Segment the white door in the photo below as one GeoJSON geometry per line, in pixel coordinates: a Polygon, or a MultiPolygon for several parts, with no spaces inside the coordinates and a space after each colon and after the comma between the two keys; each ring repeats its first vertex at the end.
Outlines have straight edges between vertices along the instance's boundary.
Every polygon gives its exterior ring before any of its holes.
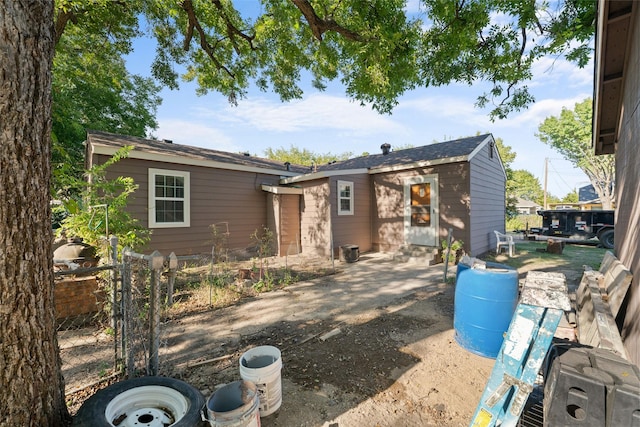
{"type": "Polygon", "coordinates": [[[405,205],[404,214],[404,220],[405,242],[409,244],[427,246],[438,246],[438,220],[439,216],[438,203],[438,182],[437,175],[426,175],[406,179],[404,183],[404,201],[405,205]]]}

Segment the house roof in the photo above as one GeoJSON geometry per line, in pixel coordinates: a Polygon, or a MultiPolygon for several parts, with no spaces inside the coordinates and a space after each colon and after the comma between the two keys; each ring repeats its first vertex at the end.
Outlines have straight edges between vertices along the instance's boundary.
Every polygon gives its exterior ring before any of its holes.
{"type": "Polygon", "coordinates": [[[599,0],[597,21],[593,110],[593,145],[596,154],[610,154],[614,153],[620,130],[620,120],[622,112],[622,96],[624,92],[624,69],[628,52],[630,33],[630,26],[633,8],[638,7],[633,0],[621,0],[615,1],[599,0]]]}
{"type": "Polygon", "coordinates": [[[517,197],[516,207],[529,208],[534,208],[541,207],[540,205],[532,201],[517,197]]]}
{"type": "Polygon", "coordinates": [[[98,131],[88,131],[87,136],[87,150],[97,154],[112,155],[119,149],[126,146],[133,146],[134,150],[129,153],[129,157],[141,159],[218,168],[244,170],[276,174],[286,178],[280,180],[284,185],[338,174],[375,173],[466,161],[470,161],[483,145],[493,141],[492,134],[486,134],[390,152],[386,154],[373,154],[317,166],[312,171],[308,166],[292,165],[287,166],[281,162],[242,154],[232,153],[173,143],[169,141],[153,140],[98,131]]]}
{"type": "Polygon", "coordinates": [[[257,168],[266,173],[270,172],[275,174],[292,176],[309,171],[309,167],[291,164],[288,171],[286,166],[283,162],[237,153],[232,153],[179,144],[174,144],[169,141],[153,140],[98,131],[87,131],[87,142],[97,154],[104,154],[111,155],[120,148],[133,145],[134,149],[128,157],[135,158],[142,158],[153,160],[169,161],[180,164],[189,164],[205,166],[209,165],[224,166],[234,165],[240,168],[257,168]],[[148,158],[154,156],[158,158],[148,158]]]}
{"type": "Polygon", "coordinates": [[[449,163],[459,161],[468,161],[475,153],[479,146],[489,138],[491,138],[490,134],[476,136],[426,145],[418,147],[389,152],[388,154],[376,154],[353,158],[343,161],[322,165],[318,165],[317,171],[345,170],[358,169],[380,169],[402,165],[411,165],[421,162],[428,162],[449,163]]]}

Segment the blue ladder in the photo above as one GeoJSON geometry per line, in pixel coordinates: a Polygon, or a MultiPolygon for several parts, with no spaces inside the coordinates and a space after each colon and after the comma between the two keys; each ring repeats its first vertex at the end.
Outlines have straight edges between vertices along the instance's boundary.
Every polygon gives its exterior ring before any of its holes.
{"type": "Polygon", "coordinates": [[[532,271],[527,274],[520,299],[493,368],[492,372],[471,423],[470,427],[516,426],[518,421],[549,348],[558,325],[565,311],[570,311],[570,303],[564,274],[532,271]]]}

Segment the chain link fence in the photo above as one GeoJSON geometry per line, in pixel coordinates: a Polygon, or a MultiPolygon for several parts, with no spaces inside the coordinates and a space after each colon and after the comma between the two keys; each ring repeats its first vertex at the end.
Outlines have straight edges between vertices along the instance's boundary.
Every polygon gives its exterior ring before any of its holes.
{"type": "Polygon", "coordinates": [[[300,257],[298,248],[292,245],[285,257],[253,258],[235,261],[233,253],[225,252],[224,257],[214,246],[210,255],[178,257],[173,254],[166,256],[157,252],[142,254],[126,249],[118,256],[116,238],[110,241],[110,264],[105,266],[73,269],[64,268],[56,272],[56,305],[58,316],[58,339],[66,388],[67,403],[72,414],[78,409],[81,403],[98,389],[122,379],[147,375],[171,375],[176,364],[190,360],[190,355],[180,353],[180,345],[173,345],[163,333],[163,324],[179,317],[228,304],[231,298],[236,300],[247,294],[262,292],[307,278],[305,274],[313,275],[316,270],[334,270],[333,260],[322,260],[300,257]]]}

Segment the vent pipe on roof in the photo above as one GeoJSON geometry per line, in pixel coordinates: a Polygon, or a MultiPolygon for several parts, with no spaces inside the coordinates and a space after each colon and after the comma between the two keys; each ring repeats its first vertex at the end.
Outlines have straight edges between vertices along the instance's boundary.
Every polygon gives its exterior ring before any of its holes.
{"type": "Polygon", "coordinates": [[[287,161],[287,162],[284,163],[285,166],[287,171],[290,171],[290,167],[291,163],[287,161]]]}
{"type": "Polygon", "coordinates": [[[388,143],[383,143],[380,148],[382,149],[382,153],[383,155],[387,155],[389,154],[391,149],[391,145],[388,143]]]}

